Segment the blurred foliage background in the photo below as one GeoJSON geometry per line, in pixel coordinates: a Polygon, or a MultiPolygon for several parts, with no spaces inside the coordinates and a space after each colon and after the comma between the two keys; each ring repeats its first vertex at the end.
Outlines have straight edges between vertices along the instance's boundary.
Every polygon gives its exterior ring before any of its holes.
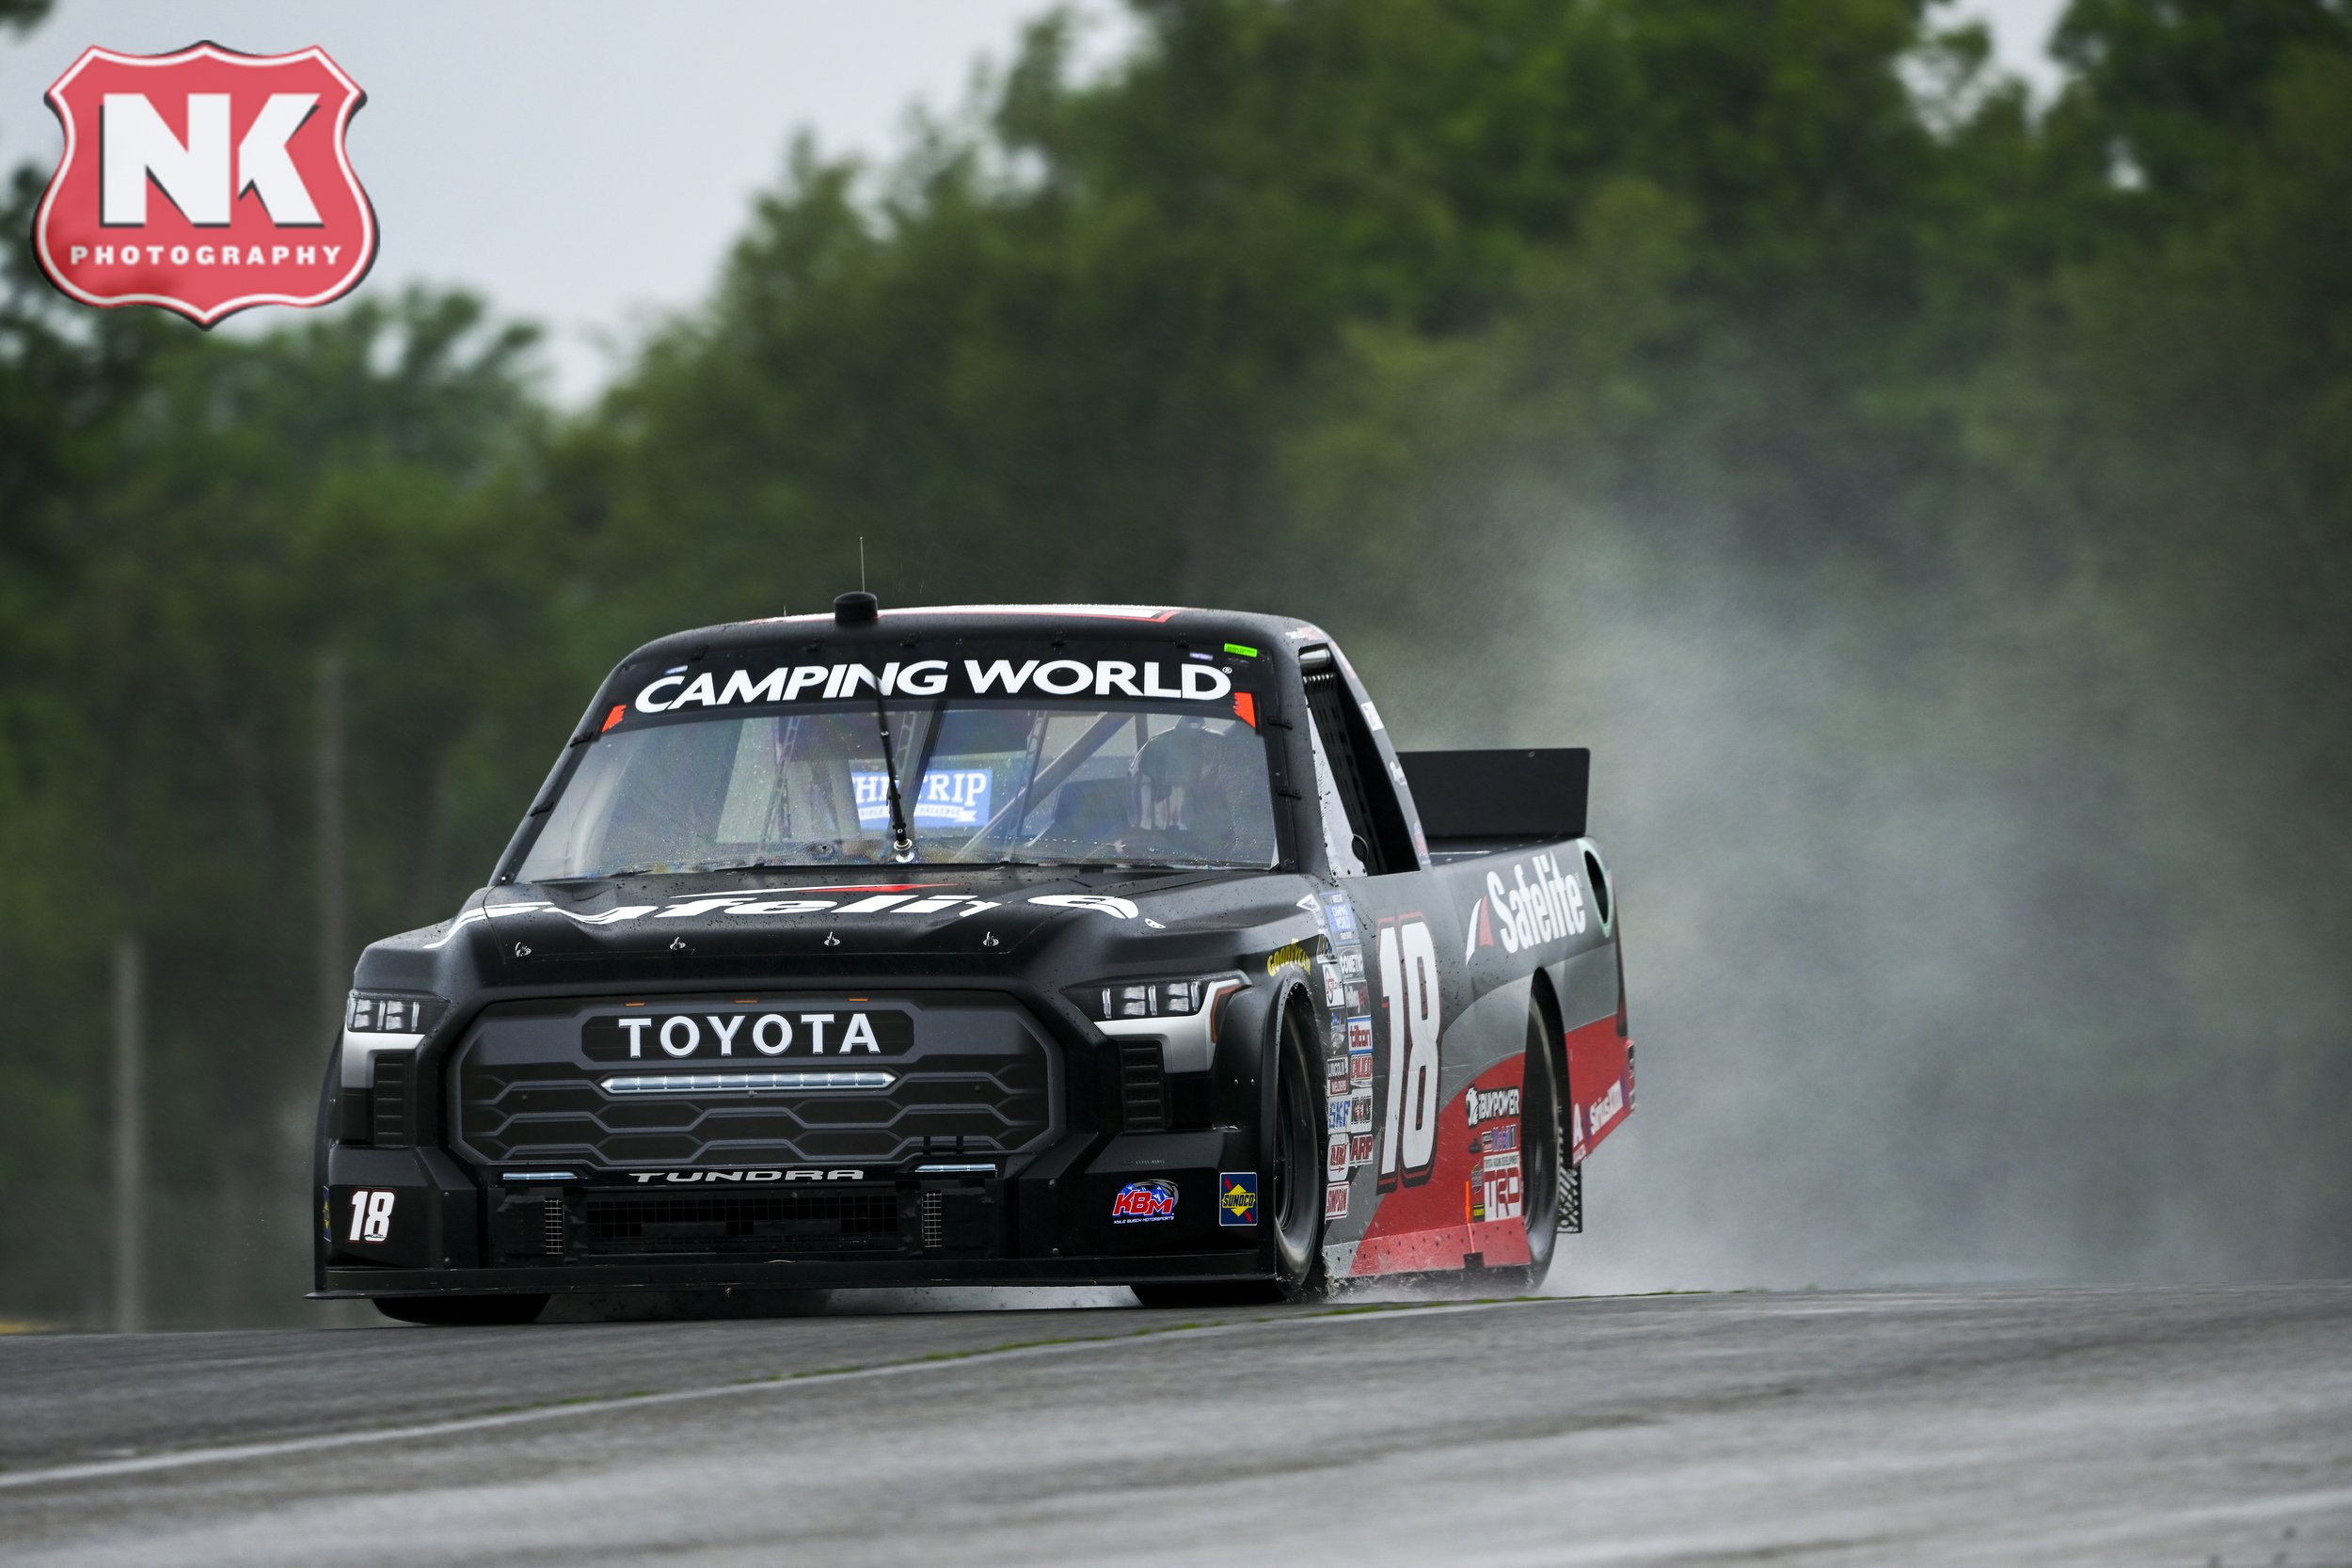
{"type": "MultiPolygon", "coordinates": [[[[1406,744],[1592,743],[1596,826],[1623,879],[1644,1111],[1597,1164],[1567,1289],[1981,1277],[2340,1275],[2352,1269],[2346,684],[2352,661],[2352,24],[2339,0],[2074,0],[2055,39],[2066,84],[2045,103],[1990,71],[1986,38],[1914,0],[1133,0],[1143,41],[1107,76],[1073,79],[1065,26],[1038,26],[972,114],[935,121],[887,168],[793,146],[707,302],[658,333],[593,408],[559,414],[537,393],[530,333],[459,295],[371,296],[254,337],[207,336],[151,311],[87,312],[48,291],[12,241],[0,326],[0,1316],[90,1323],[106,1309],[107,957],[126,933],[148,950],[154,1313],[169,1323],[299,1321],[310,1107],[326,1057],[313,773],[321,660],[347,670],[356,940],[441,919],[483,876],[601,672],[647,635],[822,603],[855,580],[860,536],[888,603],[1092,597],[1210,603],[1316,616],[1346,642],[1406,744]]],[[[24,236],[44,170],[19,170],[2,229],[24,236]]]]}

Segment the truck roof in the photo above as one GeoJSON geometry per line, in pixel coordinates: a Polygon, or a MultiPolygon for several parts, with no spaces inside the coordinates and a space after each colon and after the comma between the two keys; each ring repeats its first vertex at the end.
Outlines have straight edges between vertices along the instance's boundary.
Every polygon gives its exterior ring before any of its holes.
{"type": "Polygon", "coordinates": [[[912,637],[932,640],[972,637],[1050,640],[1073,635],[1174,641],[1213,639],[1220,643],[1238,641],[1255,650],[1329,640],[1318,626],[1294,617],[1200,608],[1103,604],[963,605],[882,608],[874,624],[838,626],[833,610],[723,624],[671,633],[643,645],[623,661],[624,666],[690,656],[696,650],[755,646],[807,638],[865,641],[912,637]]]}

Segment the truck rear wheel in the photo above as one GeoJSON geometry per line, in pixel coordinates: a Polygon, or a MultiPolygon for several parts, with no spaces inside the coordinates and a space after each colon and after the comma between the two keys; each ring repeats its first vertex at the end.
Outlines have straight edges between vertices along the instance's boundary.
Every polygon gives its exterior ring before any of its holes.
{"type": "Polygon", "coordinates": [[[1548,1275],[1556,1247],[1565,1142],[1563,1127],[1566,1099],[1555,1034],[1539,997],[1531,999],[1522,1077],[1520,1124],[1523,1210],[1530,1262],[1486,1270],[1487,1276],[1521,1291],[1538,1290],[1548,1275]]]}

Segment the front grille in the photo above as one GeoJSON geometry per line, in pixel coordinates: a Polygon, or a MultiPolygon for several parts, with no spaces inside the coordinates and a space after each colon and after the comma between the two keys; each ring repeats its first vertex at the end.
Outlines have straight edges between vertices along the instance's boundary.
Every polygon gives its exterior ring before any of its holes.
{"type": "Polygon", "coordinates": [[[551,1256],[560,1257],[566,1251],[568,1238],[568,1221],[566,1200],[561,1194],[549,1194],[543,1198],[542,1209],[543,1240],[546,1252],[551,1256]]]}
{"type": "Polygon", "coordinates": [[[1162,1047],[1156,1039],[1121,1042],[1120,1059],[1124,1128],[1131,1131],[1159,1131],[1168,1126],[1168,1104],[1162,1047]]]}
{"type": "Polygon", "coordinates": [[[805,1191],[698,1196],[591,1195],[585,1202],[584,1245],[589,1252],[606,1254],[891,1250],[902,1248],[896,1192],[805,1191]]]}
{"type": "Polygon", "coordinates": [[[370,1096],[371,1141],[377,1147],[406,1147],[410,1141],[407,1113],[407,1093],[413,1052],[380,1052],[373,1056],[370,1096]]]}
{"type": "MultiPolygon", "coordinates": [[[[989,1161],[1031,1151],[1050,1141],[1056,1123],[1057,1061],[1042,1032],[1023,1009],[1002,998],[964,994],[892,998],[887,1006],[914,1015],[914,1037],[879,1055],[778,1057],[771,1069],[761,1056],[739,1054],[671,1063],[653,1046],[620,1071],[584,1048],[584,1027],[612,1011],[610,1003],[505,1004],[486,1010],[457,1052],[448,1085],[457,1152],[482,1165],[589,1164],[613,1170],[678,1170],[776,1166],[896,1167],[943,1152],[989,1161]]],[[[663,1007],[717,1011],[736,1005],[679,999],[663,1007]]],[[[846,1010],[849,1004],[789,1001],[777,1008],[846,1010]]]]}
{"type": "Polygon", "coordinates": [[[943,1244],[945,1233],[942,1193],[935,1188],[923,1192],[920,1206],[920,1228],[922,1244],[927,1250],[939,1248],[943,1244]]]}

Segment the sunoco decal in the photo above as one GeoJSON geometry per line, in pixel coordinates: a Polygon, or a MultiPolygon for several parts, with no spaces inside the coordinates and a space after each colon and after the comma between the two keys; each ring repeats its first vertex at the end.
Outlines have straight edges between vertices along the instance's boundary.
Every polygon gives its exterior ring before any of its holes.
{"type": "Polygon", "coordinates": [[[1258,1180],[1255,1172],[1228,1172],[1219,1174],[1219,1227],[1254,1227],[1258,1222],[1258,1180]]]}

